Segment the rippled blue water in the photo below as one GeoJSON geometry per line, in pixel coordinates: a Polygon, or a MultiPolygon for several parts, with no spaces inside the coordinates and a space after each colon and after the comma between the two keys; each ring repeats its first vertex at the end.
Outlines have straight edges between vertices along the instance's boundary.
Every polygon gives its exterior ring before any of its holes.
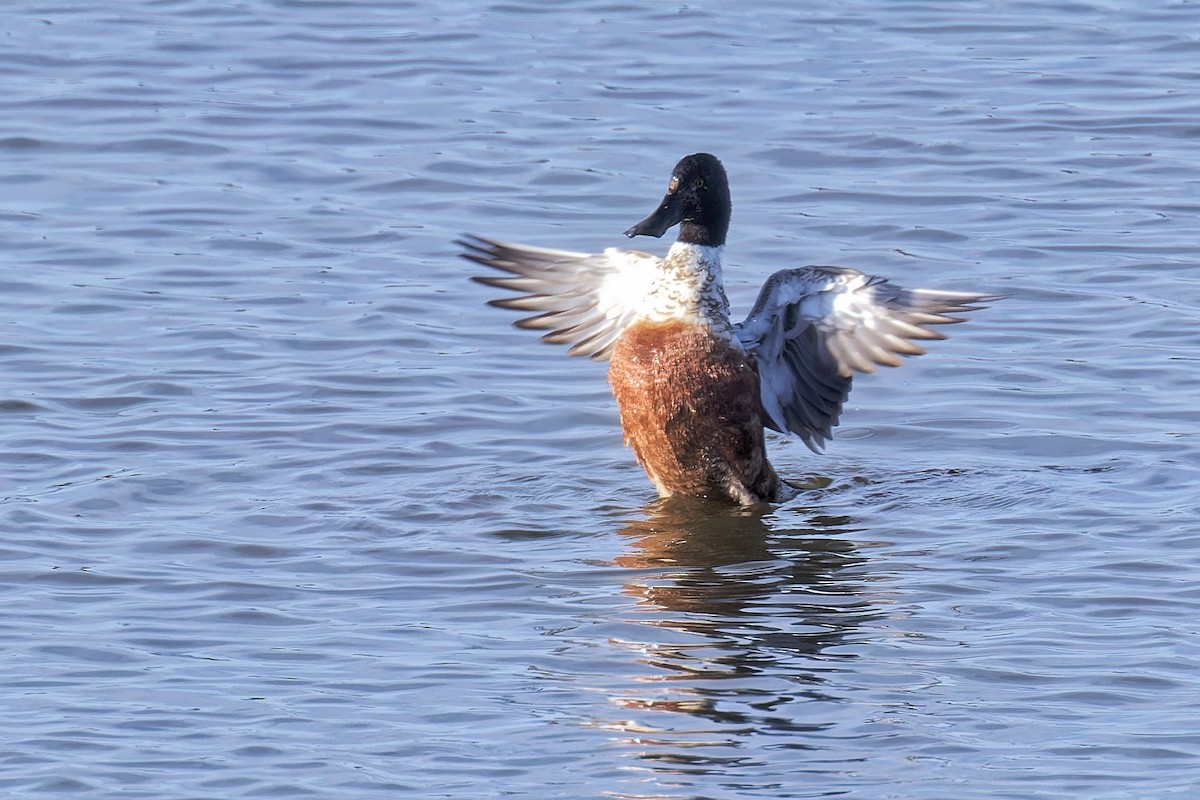
{"type": "Polygon", "coordinates": [[[1200,186],[1197,4],[1112,2],[660,4],[145,0],[87,4],[17,0],[0,19],[0,244],[0,632],[0,790],[9,798],[491,797],[1028,799],[1193,797],[1199,772],[1200,440],[1200,283],[1195,262],[1200,186]],[[450,243],[462,231],[584,251],[609,246],[656,201],[677,157],[700,148],[720,154],[732,176],[735,207],[727,279],[735,310],[745,310],[769,272],[806,263],[845,263],[912,285],[1010,294],[905,367],[860,380],[826,457],[775,437],[771,456],[782,475],[812,488],[762,515],[693,503],[661,504],[621,441],[602,366],[567,357],[510,326],[450,243]]]}

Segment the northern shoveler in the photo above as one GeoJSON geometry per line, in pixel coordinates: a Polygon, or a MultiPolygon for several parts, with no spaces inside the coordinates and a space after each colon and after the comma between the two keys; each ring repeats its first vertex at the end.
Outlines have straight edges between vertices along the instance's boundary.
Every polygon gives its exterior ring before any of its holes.
{"type": "Polygon", "coordinates": [[[994,297],[970,293],[903,289],[881,278],[843,267],[814,266],[778,271],[766,281],[750,314],[742,322],[731,323],[720,261],[732,212],[728,182],[722,163],[712,155],[701,153],[686,156],[675,166],[662,204],[625,234],[659,236],[680,223],[679,237],[663,259],[638,251],[610,248],[599,254],[550,250],[471,236],[459,242],[465,258],[508,274],[473,279],[520,295],[490,301],[491,305],[535,313],[516,322],[517,327],[546,330],[543,341],[571,345],[568,354],[609,360],[609,381],[619,409],[625,439],[661,494],[719,498],[746,505],[780,500],[780,481],[765,454],[764,427],[798,435],[813,452],[820,452],[838,420],[855,372],[873,373],[877,365],[898,366],[903,356],[923,354],[913,340],[946,338],[927,326],[963,321],[952,315],[975,310],[994,297]]]}

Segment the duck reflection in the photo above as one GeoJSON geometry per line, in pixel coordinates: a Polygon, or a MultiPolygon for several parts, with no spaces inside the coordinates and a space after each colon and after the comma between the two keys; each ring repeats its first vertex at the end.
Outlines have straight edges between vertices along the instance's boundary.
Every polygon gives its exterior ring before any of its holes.
{"type": "Polygon", "coordinates": [[[851,540],[851,519],[821,516],[813,509],[791,509],[807,522],[805,527],[788,527],[769,509],[732,508],[703,501],[670,498],[646,507],[644,517],[630,522],[622,530],[630,546],[614,563],[631,570],[624,592],[639,598],[636,620],[648,633],[641,641],[619,642],[636,654],[632,679],[610,699],[633,717],[610,724],[654,772],[684,773],[736,770],[757,764],[764,751],[745,747],[751,737],[772,736],[773,748],[818,748],[819,736],[842,713],[834,678],[854,657],[854,636],[861,625],[881,613],[864,588],[866,559],[851,540]]]}

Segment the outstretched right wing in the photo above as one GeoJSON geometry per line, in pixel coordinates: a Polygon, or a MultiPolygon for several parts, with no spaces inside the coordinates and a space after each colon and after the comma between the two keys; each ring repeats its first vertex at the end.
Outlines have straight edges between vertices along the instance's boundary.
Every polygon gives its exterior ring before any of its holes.
{"type": "Polygon", "coordinates": [[[464,247],[463,258],[498,270],[509,275],[473,277],[478,283],[518,292],[519,296],[490,300],[490,305],[522,311],[538,312],[515,322],[517,327],[550,331],[541,337],[543,341],[556,344],[571,344],[568,355],[588,355],[595,360],[607,360],[618,337],[641,312],[643,300],[649,293],[658,270],[659,259],[643,252],[609,248],[597,255],[540,248],[502,242],[476,236],[468,236],[456,243],[464,247]]]}

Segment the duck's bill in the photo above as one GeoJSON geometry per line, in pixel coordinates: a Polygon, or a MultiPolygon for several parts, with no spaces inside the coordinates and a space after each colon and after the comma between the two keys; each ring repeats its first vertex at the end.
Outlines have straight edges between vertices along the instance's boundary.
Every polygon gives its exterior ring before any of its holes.
{"type": "Polygon", "coordinates": [[[674,225],[682,221],[682,210],[677,199],[668,195],[655,211],[626,231],[625,235],[631,238],[641,235],[660,237],[674,225]]]}

